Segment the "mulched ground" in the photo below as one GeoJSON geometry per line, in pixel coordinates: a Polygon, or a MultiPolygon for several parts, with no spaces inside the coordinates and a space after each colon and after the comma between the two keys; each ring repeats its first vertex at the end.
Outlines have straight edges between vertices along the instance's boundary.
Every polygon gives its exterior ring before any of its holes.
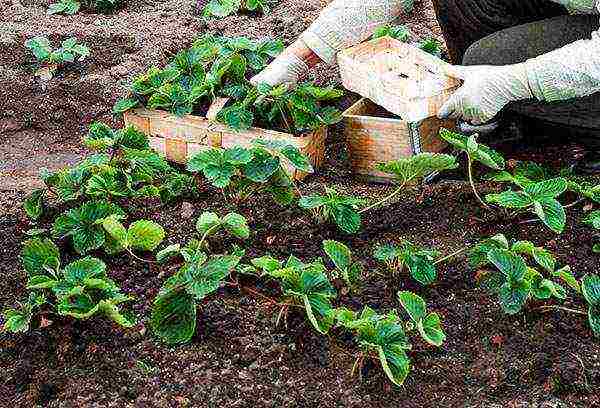
{"type": "MultiPolygon", "coordinates": [[[[578,277],[599,270],[600,260],[591,254],[592,232],[578,223],[582,209],[571,209],[566,232],[556,237],[538,224],[518,224],[483,214],[465,183],[446,179],[423,189],[406,190],[397,203],[369,214],[359,235],[346,237],[327,225],[316,225],[308,215],[295,208],[283,209],[258,198],[235,209],[247,217],[254,235],[243,245],[251,257],[268,253],[282,258],[292,253],[308,261],[322,255],[321,240],[335,239],[348,243],[367,271],[360,293],[340,297],[338,303],[356,308],[367,305],[382,311],[397,307],[395,292],[404,288],[418,293],[442,316],[448,340],[439,350],[417,341],[411,354],[413,371],[403,388],[392,387],[376,365],[366,365],[361,380],[350,375],[356,345],[336,330],[328,337],[317,335],[301,316],[290,316],[287,327],[274,327],[275,311],[245,287],[274,294],[265,282],[242,278],[240,288],[223,290],[200,307],[197,333],[190,344],[168,348],[153,337],[145,324],[151,302],[164,280],[177,269],[175,265],[160,268],[124,258],[107,259],[110,276],[137,299],[130,306],[142,320],[133,330],[121,330],[100,319],[84,322],[55,321],[49,327],[18,336],[0,334],[0,406],[113,407],[437,407],[600,406],[600,346],[582,318],[558,312],[542,313],[534,302],[523,315],[504,316],[495,301],[478,288],[464,259],[441,266],[438,284],[424,289],[406,278],[394,279],[378,274],[384,270],[371,259],[372,247],[379,242],[403,238],[448,253],[499,231],[514,239],[529,239],[554,251],[562,264],[569,263],[578,277]]],[[[74,17],[44,17],[45,2],[29,1],[20,9],[10,1],[0,0],[2,19],[0,38],[0,86],[8,96],[7,108],[0,113],[0,191],[0,305],[11,305],[23,295],[25,277],[17,258],[28,223],[19,207],[25,192],[38,182],[34,176],[39,166],[57,167],[76,160],[82,151],[74,150],[88,122],[97,118],[108,119],[112,103],[123,91],[123,81],[153,64],[157,64],[207,30],[254,36],[282,35],[289,43],[313,20],[322,4],[317,1],[287,0],[266,17],[234,17],[206,25],[193,14],[193,2],[133,2],[115,17],[81,14],[74,17]],[[90,62],[58,79],[44,91],[33,81],[31,62],[21,44],[23,38],[42,33],[60,37],[77,33],[88,41],[95,53],[90,62]]],[[[204,210],[227,211],[221,197],[208,188],[199,200],[163,208],[155,203],[132,204],[131,219],[145,217],[161,223],[167,230],[168,243],[183,242],[193,235],[195,218],[204,210]]],[[[305,194],[328,185],[365,197],[381,197],[390,191],[387,186],[365,184],[352,178],[345,167],[343,142],[335,130],[328,141],[328,160],[323,169],[300,187],[305,194]]],[[[569,164],[577,152],[574,146],[537,147],[516,145],[499,147],[512,159],[542,158],[554,168],[569,164]]],[[[436,32],[430,15],[413,18],[422,32],[436,32]]],[[[336,71],[322,66],[313,74],[321,79],[335,79],[336,71]]],[[[233,240],[211,240],[215,252],[229,247],[233,240]]],[[[565,305],[582,310],[579,300],[565,305]]]]}

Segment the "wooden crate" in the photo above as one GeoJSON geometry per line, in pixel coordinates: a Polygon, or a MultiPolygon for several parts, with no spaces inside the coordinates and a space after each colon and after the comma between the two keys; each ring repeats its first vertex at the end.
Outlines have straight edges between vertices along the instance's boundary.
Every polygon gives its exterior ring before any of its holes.
{"type": "MultiPolygon", "coordinates": [[[[228,127],[213,120],[193,115],[178,117],[167,112],[157,110],[137,109],[124,113],[124,121],[126,125],[132,125],[149,137],[151,147],[171,161],[184,165],[190,157],[199,151],[215,147],[228,148],[238,146],[250,147],[255,139],[276,140],[283,140],[296,147],[308,157],[314,168],[318,168],[323,163],[327,128],[312,133],[300,136],[275,131],[253,128],[244,132],[237,132],[228,127]]],[[[288,163],[283,163],[284,167],[293,178],[300,180],[307,174],[296,170],[288,163]]],[[[217,102],[217,110],[213,104],[210,115],[219,110],[225,104],[217,102]]]]}
{"type": "Polygon", "coordinates": [[[338,62],[344,87],[367,98],[409,122],[417,122],[436,115],[440,107],[461,84],[460,80],[445,75],[448,64],[440,59],[429,54],[415,47],[389,37],[382,37],[345,50],[338,54],[338,62]]]}
{"type": "Polygon", "coordinates": [[[440,120],[435,116],[414,122],[406,121],[399,118],[381,116],[381,109],[370,100],[363,98],[348,109],[343,113],[344,133],[349,153],[350,164],[354,173],[365,176],[371,181],[387,182],[393,177],[375,169],[377,164],[424,152],[440,152],[446,147],[446,143],[437,136],[441,126],[450,129],[455,129],[455,122],[451,120],[440,120]]]}

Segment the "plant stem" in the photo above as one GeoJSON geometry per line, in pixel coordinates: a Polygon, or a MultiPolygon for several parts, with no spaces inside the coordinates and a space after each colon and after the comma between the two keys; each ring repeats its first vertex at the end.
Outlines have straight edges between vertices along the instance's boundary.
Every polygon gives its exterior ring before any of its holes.
{"type": "Polygon", "coordinates": [[[564,207],[562,208],[570,208],[575,206],[585,201],[585,199],[583,198],[581,199],[579,199],[570,204],[562,206],[564,207]]]}
{"type": "Polygon", "coordinates": [[[221,225],[222,224],[217,224],[213,226],[206,231],[201,238],[201,239],[198,245],[198,248],[201,248],[203,243],[204,243],[207,238],[214,230],[219,228],[221,225]]]}
{"type": "Polygon", "coordinates": [[[572,309],[557,305],[546,305],[538,308],[538,309],[551,310],[553,309],[560,310],[574,314],[587,315],[587,312],[575,309],[572,309]]]}
{"type": "Polygon", "coordinates": [[[470,248],[468,247],[464,247],[466,248],[462,248],[450,254],[435,261],[434,264],[435,265],[439,264],[461,254],[465,252],[470,248]]]}
{"type": "Polygon", "coordinates": [[[132,251],[128,248],[126,250],[130,256],[131,256],[135,259],[142,262],[154,264],[158,263],[158,262],[150,260],[144,259],[138,256],[132,251]]]}
{"type": "Polygon", "coordinates": [[[473,174],[473,162],[470,156],[470,155],[467,154],[468,162],[467,160],[468,166],[467,165],[468,172],[469,182],[475,196],[485,209],[491,210],[491,207],[483,201],[483,200],[477,191],[474,181],[473,174]]]}
{"type": "Polygon", "coordinates": [[[381,205],[385,203],[396,196],[402,191],[406,184],[406,182],[404,182],[393,192],[389,195],[383,199],[359,211],[361,214],[381,205]]]}

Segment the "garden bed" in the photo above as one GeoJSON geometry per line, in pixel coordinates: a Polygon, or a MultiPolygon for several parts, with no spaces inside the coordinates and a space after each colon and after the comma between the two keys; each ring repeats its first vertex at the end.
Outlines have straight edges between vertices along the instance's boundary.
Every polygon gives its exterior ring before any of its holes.
{"type": "MultiPolygon", "coordinates": [[[[347,243],[369,272],[358,294],[340,296],[338,304],[357,309],[365,304],[383,311],[397,308],[396,292],[402,289],[417,292],[427,300],[428,308],[441,314],[448,340],[438,349],[417,341],[411,355],[413,370],[403,387],[392,386],[377,365],[365,365],[362,381],[350,374],[357,348],[350,338],[335,330],[330,337],[317,334],[302,315],[291,314],[287,328],[273,326],[277,311],[252,291],[275,297],[274,289],[263,280],[242,277],[240,288],[225,288],[199,307],[198,330],[190,343],[170,348],[153,336],[146,320],[131,329],[121,329],[100,318],[87,321],[55,320],[48,327],[17,335],[0,334],[0,402],[16,407],[45,406],[97,406],[366,407],[477,407],[535,405],[568,406],[597,406],[600,400],[596,391],[600,385],[600,346],[583,318],[557,312],[543,313],[535,302],[517,316],[506,316],[495,301],[474,283],[474,274],[463,259],[440,267],[437,284],[424,288],[409,279],[383,277],[374,272],[382,269],[371,256],[374,244],[390,239],[404,238],[447,254],[490,235],[501,232],[514,239],[528,239],[553,251],[562,264],[570,264],[577,278],[597,271],[600,261],[591,254],[592,230],[574,222],[582,216],[581,208],[571,208],[565,232],[555,236],[539,223],[520,223],[492,217],[481,210],[468,185],[449,177],[423,189],[406,189],[394,205],[371,212],[358,235],[343,235],[332,226],[315,224],[309,214],[292,205],[288,210],[259,197],[235,208],[225,203],[216,189],[204,187],[198,199],[165,206],[151,200],[130,205],[131,219],[146,218],[164,225],[168,243],[184,242],[192,236],[197,216],[206,211],[235,210],[247,217],[253,236],[243,244],[249,257],[271,254],[281,258],[292,253],[306,261],[322,256],[321,240],[334,239],[347,243]]],[[[89,121],[104,117],[91,111],[98,108],[107,118],[121,86],[100,67],[96,72],[112,84],[115,94],[96,104],[75,92],[64,98],[86,114],[83,124],[69,114],[56,122],[55,133],[36,128],[56,105],[37,113],[40,119],[20,130],[1,130],[2,151],[11,159],[10,177],[46,164],[50,153],[58,155],[51,168],[80,154],[71,152],[89,121]],[[45,140],[28,151],[18,146],[37,137],[45,140]],[[23,162],[30,155],[39,155],[45,159],[23,162]]],[[[18,186],[2,184],[0,196],[0,278],[0,305],[9,306],[24,296],[25,275],[17,257],[29,225],[20,207],[24,193],[29,193],[32,185],[18,186]]],[[[133,311],[146,319],[153,300],[164,280],[178,268],[174,263],[162,268],[123,257],[106,257],[110,277],[135,296],[133,311]]],[[[392,188],[365,184],[353,179],[347,167],[341,131],[334,129],[328,138],[325,167],[299,187],[304,195],[321,191],[325,185],[366,198],[385,197],[392,188]]],[[[288,2],[267,18],[234,17],[210,24],[212,29],[227,28],[231,34],[280,33],[285,27],[285,39],[293,38],[315,17],[320,2],[299,2],[296,8],[288,2]],[[289,9],[297,10],[299,18],[289,15],[289,9]]],[[[63,29],[74,19],[81,28],[97,20],[118,25],[135,18],[151,18],[162,32],[159,20],[176,21],[180,14],[192,15],[177,1],[154,6],[138,4],[113,17],[97,17],[89,14],[56,20],[63,29]]],[[[500,149],[511,159],[543,161],[554,169],[570,164],[572,146],[534,148],[518,145],[500,149]]],[[[23,24],[46,30],[34,21],[43,17],[43,7],[27,6],[23,24]]],[[[213,242],[215,253],[230,247],[234,239],[213,242]]],[[[140,48],[148,53],[153,46],[147,36],[140,48]]],[[[181,47],[157,46],[164,55],[181,47]]],[[[154,57],[139,62],[141,72],[154,57]]],[[[566,306],[582,308],[584,304],[566,302],[566,306]]],[[[14,99],[20,90],[17,86],[9,92],[14,99]]],[[[492,188],[482,182],[483,193],[492,188]]]]}

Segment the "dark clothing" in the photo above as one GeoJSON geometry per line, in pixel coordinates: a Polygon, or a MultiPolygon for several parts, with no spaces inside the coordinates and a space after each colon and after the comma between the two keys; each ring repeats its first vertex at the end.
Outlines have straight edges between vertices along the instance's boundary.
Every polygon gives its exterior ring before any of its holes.
{"type": "MultiPolygon", "coordinates": [[[[434,6],[447,46],[452,63],[461,63],[465,65],[503,65],[523,62],[528,59],[548,52],[578,40],[590,37],[591,33],[600,27],[599,17],[595,15],[569,15],[564,7],[546,0],[434,0],[434,6]]],[[[539,131],[547,130],[554,134],[558,132],[573,136],[592,138],[600,141],[600,92],[587,97],[549,103],[534,101],[521,101],[510,104],[505,110],[524,116],[531,127],[539,131]]]]}

